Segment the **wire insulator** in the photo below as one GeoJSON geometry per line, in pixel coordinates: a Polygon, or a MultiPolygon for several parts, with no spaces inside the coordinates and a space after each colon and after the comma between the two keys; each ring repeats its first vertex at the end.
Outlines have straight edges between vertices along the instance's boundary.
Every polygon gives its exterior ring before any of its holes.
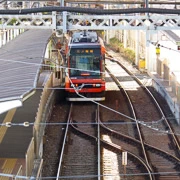
{"type": "Polygon", "coordinates": [[[29,122],[25,122],[22,124],[26,127],[29,127],[30,123],[29,125],[29,122]]]}
{"type": "Polygon", "coordinates": [[[6,127],[11,127],[12,125],[12,123],[11,122],[7,122],[5,123],[6,127]]]}

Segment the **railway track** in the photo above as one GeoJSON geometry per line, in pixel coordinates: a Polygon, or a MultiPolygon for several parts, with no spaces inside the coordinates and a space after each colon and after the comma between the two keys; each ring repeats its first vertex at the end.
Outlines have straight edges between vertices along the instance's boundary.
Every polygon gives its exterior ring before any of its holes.
{"type": "MultiPolygon", "coordinates": [[[[43,174],[44,177],[55,177],[52,179],[72,179],[107,180],[111,179],[142,180],[167,180],[175,180],[179,179],[180,165],[178,144],[179,140],[174,134],[171,125],[167,125],[165,120],[166,116],[159,111],[151,98],[144,92],[146,88],[134,81],[134,75],[128,75],[126,71],[120,67],[117,61],[108,61],[107,59],[106,64],[110,74],[114,74],[114,80],[116,77],[116,85],[108,74],[106,77],[107,87],[111,89],[106,91],[106,100],[100,104],[95,102],[82,102],[74,103],[70,109],[69,102],[63,108],[64,102],[54,108],[55,114],[52,118],[57,122],[65,122],[59,128],[59,135],[56,130],[51,138],[52,143],[49,149],[56,149],[56,153],[47,153],[48,161],[45,158],[43,174]],[[127,164],[123,166],[123,153],[127,151],[127,164]],[[130,105],[125,95],[125,91],[132,104],[130,105]],[[51,167],[51,174],[45,171],[51,167]],[[60,143],[55,141],[55,139],[59,139],[60,143]],[[60,140],[59,136],[65,138],[60,140]]],[[[137,79],[147,83],[142,76],[137,79]]],[[[50,137],[47,141],[50,142],[50,137]]],[[[48,131],[46,134],[48,138],[48,131]]]]}
{"type": "Polygon", "coordinates": [[[114,66],[113,64],[112,72],[109,71],[109,73],[114,75],[112,78],[114,79],[120,88],[125,90],[123,91],[127,93],[126,95],[131,102],[133,108],[136,113],[136,118],[133,114],[134,121],[136,122],[136,128],[138,131],[139,137],[138,139],[141,143],[145,160],[147,164],[153,172],[155,179],[179,179],[179,168],[178,170],[179,162],[179,141],[174,133],[170,123],[167,120],[162,110],[157,102],[153,96],[147,88],[140,83],[139,79],[134,76],[133,74],[129,74],[125,71],[119,67],[120,63],[113,60],[114,66]],[[159,129],[152,126],[155,124],[158,125],[162,133],[163,130],[164,134],[159,135],[159,129]],[[170,132],[172,133],[167,133],[167,127],[170,132]],[[115,72],[117,68],[120,73],[115,72]],[[117,76],[118,78],[114,77],[117,76]]]}
{"type": "Polygon", "coordinates": [[[96,123],[95,122],[95,111],[96,109],[94,104],[90,103],[84,103],[78,102],[80,103],[75,103],[71,104],[71,110],[70,108],[66,129],[66,133],[64,139],[65,139],[63,145],[64,149],[61,153],[60,163],[59,167],[59,171],[57,177],[67,178],[68,177],[71,179],[87,179],[85,178],[92,179],[92,180],[97,178],[97,174],[98,170],[97,165],[97,151],[95,143],[96,143],[96,133],[95,128],[91,125],[96,123]]]}
{"type": "MultiPolygon", "coordinates": [[[[73,179],[104,179],[113,178],[120,179],[121,176],[123,176],[124,171],[122,171],[124,168],[120,162],[122,162],[122,152],[124,152],[123,148],[111,142],[106,141],[106,139],[101,138],[100,124],[99,106],[92,103],[86,103],[83,107],[78,103],[72,105],[70,111],[68,118],[66,129],[65,138],[63,145],[63,150],[61,153],[59,168],[57,177],[73,179]],[[81,110],[82,112],[81,114],[75,113],[81,110]],[[111,160],[113,156],[113,161],[111,160]]],[[[150,175],[150,172],[148,172],[148,168],[143,160],[132,152],[126,150],[129,158],[127,159],[129,165],[128,172],[129,170],[133,173],[141,173],[142,169],[143,169],[145,173],[150,175]]],[[[146,178],[140,175],[137,179],[140,180],[146,178]]],[[[131,175],[130,179],[133,177],[131,175]]]]}

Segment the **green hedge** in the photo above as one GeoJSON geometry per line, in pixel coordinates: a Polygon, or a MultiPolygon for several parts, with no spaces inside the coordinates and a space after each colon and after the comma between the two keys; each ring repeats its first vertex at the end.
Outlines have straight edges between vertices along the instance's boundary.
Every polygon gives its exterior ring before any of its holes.
{"type": "Polygon", "coordinates": [[[115,38],[111,38],[109,41],[110,44],[107,46],[109,47],[117,52],[118,52],[125,58],[134,64],[135,62],[135,53],[132,49],[128,48],[124,48],[123,43],[121,43],[118,39],[114,37],[115,38]]]}
{"type": "MultiPolygon", "coordinates": [[[[18,21],[14,18],[13,17],[9,23],[8,21],[8,25],[12,25],[18,21]]],[[[0,21],[0,24],[2,24],[2,21],[0,21]]]]}

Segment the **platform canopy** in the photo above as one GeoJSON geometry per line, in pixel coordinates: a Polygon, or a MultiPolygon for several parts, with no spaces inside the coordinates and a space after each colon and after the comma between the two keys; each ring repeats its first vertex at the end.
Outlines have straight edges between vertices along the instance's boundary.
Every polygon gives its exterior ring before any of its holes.
{"type": "Polygon", "coordinates": [[[0,48],[0,114],[12,108],[22,106],[22,102],[29,97],[36,88],[39,75],[40,71],[47,45],[52,34],[52,30],[28,30],[9,42],[5,45],[0,48]]]}

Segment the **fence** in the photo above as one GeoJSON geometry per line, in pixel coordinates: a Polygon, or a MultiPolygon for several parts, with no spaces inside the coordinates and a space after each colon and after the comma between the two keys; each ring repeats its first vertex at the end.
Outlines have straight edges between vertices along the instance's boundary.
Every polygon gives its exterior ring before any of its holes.
{"type": "Polygon", "coordinates": [[[42,138],[44,133],[45,123],[47,119],[50,115],[50,114],[54,100],[52,97],[54,92],[52,89],[53,81],[53,73],[51,73],[47,82],[43,89],[42,95],[41,96],[39,105],[37,115],[35,121],[34,129],[35,147],[35,154],[36,158],[41,158],[42,154],[42,147],[41,147],[43,142],[43,138],[42,138]]]}
{"type": "Polygon", "coordinates": [[[19,35],[25,31],[22,29],[9,29],[7,30],[0,30],[0,48],[7,43],[15,38],[19,35]]]}

